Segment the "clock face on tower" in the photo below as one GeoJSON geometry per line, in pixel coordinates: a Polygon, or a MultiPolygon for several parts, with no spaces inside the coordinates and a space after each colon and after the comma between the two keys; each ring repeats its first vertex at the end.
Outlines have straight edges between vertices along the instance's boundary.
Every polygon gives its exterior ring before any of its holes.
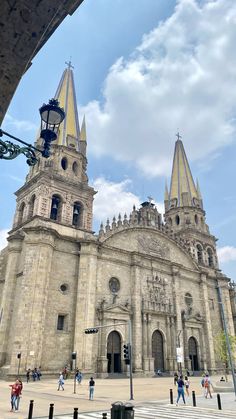
{"type": "Polygon", "coordinates": [[[114,277],[112,277],[109,281],[109,288],[112,293],[117,293],[120,289],[120,283],[118,279],[114,277]]]}

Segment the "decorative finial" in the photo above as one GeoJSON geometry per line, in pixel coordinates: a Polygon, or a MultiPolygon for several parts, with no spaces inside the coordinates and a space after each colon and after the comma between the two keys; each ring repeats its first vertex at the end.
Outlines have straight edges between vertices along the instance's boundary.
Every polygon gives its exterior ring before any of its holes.
{"type": "Polygon", "coordinates": [[[70,56],[70,61],[68,62],[66,62],[64,63],[68,65],[68,69],[74,69],[74,67],[71,62],[71,57],[70,56]]]}
{"type": "Polygon", "coordinates": [[[178,142],[180,139],[182,139],[182,137],[179,133],[178,131],[176,135],[177,137],[178,142]]]}
{"type": "Polygon", "coordinates": [[[151,204],[153,200],[154,199],[150,196],[147,197],[149,201],[149,204],[151,204]]]}

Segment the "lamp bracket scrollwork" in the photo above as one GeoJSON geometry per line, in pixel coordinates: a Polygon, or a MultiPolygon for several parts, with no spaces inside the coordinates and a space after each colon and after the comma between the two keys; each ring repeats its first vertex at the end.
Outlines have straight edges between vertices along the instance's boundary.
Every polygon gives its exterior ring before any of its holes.
{"type": "Polygon", "coordinates": [[[21,147],[9,141],[4,142],[0,138],[0,159],[10,160],[14,159],[21,154],[23,154],[26,156],[27,160],[26,160],[28,165],[30,166],[34,166],[37,162],[38,160],[35,154],[34,150],[31,149],[31,147],[21,147]]]}

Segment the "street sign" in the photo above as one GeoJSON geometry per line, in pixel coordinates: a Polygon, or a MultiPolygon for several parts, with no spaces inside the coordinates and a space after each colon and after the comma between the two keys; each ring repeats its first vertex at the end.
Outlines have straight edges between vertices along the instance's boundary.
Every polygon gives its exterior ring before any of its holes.
{"type": "Polygon", "coordinates": [[[183,347],[177,347],[176,349],[176,353],[177,363],[183,363],[183,347]]]}

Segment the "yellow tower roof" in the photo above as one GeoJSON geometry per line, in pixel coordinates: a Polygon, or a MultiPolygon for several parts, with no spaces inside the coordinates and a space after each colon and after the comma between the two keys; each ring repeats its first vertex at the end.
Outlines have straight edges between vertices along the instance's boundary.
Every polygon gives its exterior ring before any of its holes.
{"type": "Polygon", "coordinates": [[[74,80],[71,62],[69,62],[67,67],[64,71],[59,84],[58,88],[56,92],[55,97],[59,102],[59,106],[63,108],[66,115],[64,120],[60,126],[58,137],[56,141],[57,145],[63,145],[67,146],[72,142],[78,151],[79,146],[79,142],[78,144],[80,134],[79,121],[77,109],[76,95],[75,91],[74,80]]]}
{"type": "Polygon", "coordinates": [[[178,133],[178,140],[176,141],[173,161],[171,181],[169,196],[169,203],[173,200],[177,201],[177,206],[190,206],[194,205],[194,199],[199,199],[199,194],[194,182],[182,142],[179,138],[180,137],[178,133]]]}
{"type": "Polygon", "coordinates": [[[83,119],[80,132],[80,137],[79,135],[80,141],[87,141],[86,126],[85,117],[84,115],[83,119]]]}

